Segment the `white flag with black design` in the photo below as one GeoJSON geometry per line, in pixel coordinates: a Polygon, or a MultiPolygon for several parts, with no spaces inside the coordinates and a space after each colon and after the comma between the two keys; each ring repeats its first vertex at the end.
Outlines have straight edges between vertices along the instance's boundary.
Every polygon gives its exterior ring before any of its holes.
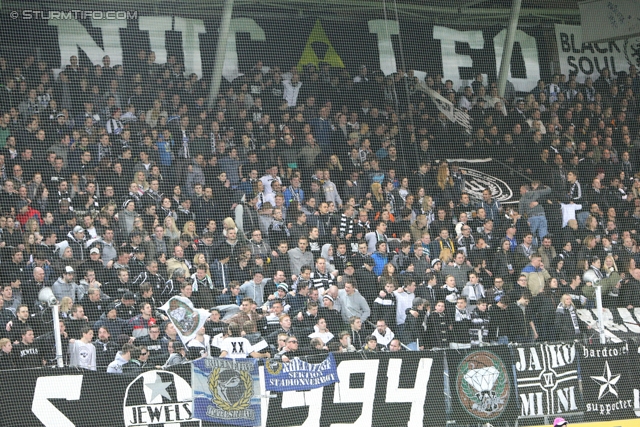
{"type": "Polygon", "coordinates": [[[201,309],[196,309],[191,301],[187,298],[179,296],[174,296],[158,309],[165,311],[184,344],[195,337],[199,329],[203,327],[210,314],[207,310],[201,309]]]}

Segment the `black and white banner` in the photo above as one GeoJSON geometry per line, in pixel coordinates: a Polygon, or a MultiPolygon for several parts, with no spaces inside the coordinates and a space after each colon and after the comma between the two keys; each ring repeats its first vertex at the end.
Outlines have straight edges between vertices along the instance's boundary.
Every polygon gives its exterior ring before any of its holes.
{"type": "MultiPolygon", "coordinates": [[[[41,369],[0,372],[2,383],[0,390],[0,426],[91,427],[95,426],[130,427],[146,426],[163,427],[192,427],[217,425],[195,419],[190,364],[174,366],[170,371],[151,370],[137,376],[108,374],[67,368],[61,369],[41,369]]],[[[446,418],[444,400],[444,354],[433,352],[413,352],[366,354],[362,353],[335,354],[337,369],[341,382],[308,391],[295,391],[269,394],[261,385],[261,426],[328,426],[332,424],[349,424],[368,427],[374,426],[387,427],[394,425],[420,426],[440,426],[446,418]]]]}
{"type": "Polygon", "coordinates": [[[442,426],[446,417],[444,407],[443,353],[429,352],[404,352],[397,354],[382,353],[373,357],[365,353],[337,355],[339,383],[312,390],[279,393],[269,401],[267,427],[301,426],[328,426],[334,424],[368,427],[400,425],[412,427],[431,426],[442,426]]]}
{"type": "Polygon", "coordinates": [[[468,112],[458,109],[447,99],[434,90],[430,88],[424,83],[418,86],[417,88],[425,92],[429,95],[439,111],[445,115],[450,121],[463,127],[468,134],[472,133],[471,119],[468,112]]]}
{"type": "Polygon", "coordinates": [[[630,353],[629,343],[620,344],[581,346],[580,356],[582,381],[582,388],[585,405],[585,417],[587,421],[616,420],[635,417],[634,385],[638,379],[637,372],[629,362],[635,358],[630,353]]]}
{"type": "Polygon", "coordinates": [[[537,417],[578,411],[580,407],[578,380],[578,346],[574,342],[561,344],[540,344],[528,346],[522,345],[515,348],[514,364],[517,378],[518,398],[520,402],[520,417],[537,417]]]}
{"type": "MultiPolygon", "coordinates": [[[[621,343],[625,340],[637,340],[640,336],[640,308],[630,309],[621,307],[610,310],[605,308],[603,315],[604,334],[607,340],[616,343],[621,343]]],[[[599,328],[597,320],[597,311],[595,308],[590,310],[586,309],[578,309],[577,313],[580,318],[592,328],[594,342],[598,341],[599,328]]]]}
{"type": "MultiPolygon", "coordinates": [[[[443,426],[447,420],[459,424],[506,424],[537,425],[545,417],[567,417],[571,414],[584,413],[584,421],[605,422],[615,420],[635,420],[615,425],[633,426],[640,421],[640,389],[637,385],[638,345],[623,344],[591,345],[585,346],[577,343],[499,346],[464,351],[416,352],[335,354],[340,382],[312,390],[271,393],[264,389],[264,375],[260,374],[261,427],[349,425],[367,427],[412,426],[443,426]]],[[[191,370],[188,364],[175,366],[169,371],[151,370],[139,375],[118,375],[64,368],[3,371],[0,392],[0,426],[131,427],[212,427],[216,425],[196,418],[191,383],[191,370]]]]}
{"type": "MultiPolygon", "coordinates": [[[[417,17],[413,20],[384,20],[377,16],[363,14],[361,19],[334,21],[320,17],[295,18],[295,24],[286,18],[278,19],[268,18],[249,11],[241,16],[232,16],[223,69],[224,78],[231,80],[249,71],[259,59],[267,66],[279,65],[283,70],[324,61],[337,68],[345,68],[355,77],[361,65],[381,70],[387,75],[397,71],[399,62],[398,39],[402,41],[408,68],[419,77],[438,74],[452,80],[456,89],[472,83],[476,73],[481,73],[489,79],[495,79],[499,69],[507,32],[505,28],[497,27],[480,30],[462,30],[428,24],[429,17],[417,17]]],[[[49,14],[47,9],[57,7],[53,3],[40,5],[46,19],[34,19],[29,10],[2,10],[0,17],[0,56],[19,62],[29,53],[47,62],[50,67],[59,70],[69,65],[71,56],[78,56],[81,66],[102,63],[102,57],[109,54],[112,66],[123,63],[126,67],[135,64],[138,48],[155,51],[157,64],[164,64],[170,56],[183,59],[185,75],[192,73],[210,78],[214,61],[221,15],[204,13],[201,19],[180,16],[179,5],[173,9],[164,4],[157,15],[147,15],[133,11],[121,19],[74,19],[75,15],[61,17],[49,14]]],[[[550,59],[538,52],[543,43],[542,29],[517,30],[509,78],[517,91],[531,91],[550,59]]],[[[273,13],[281,13],[281,9],[274,9],[273,13]]]]}
{"type": "Polygon", "coordinates": [[[621,71],[628,72],[630,64],[640,68],[640,37],[597,43],[587,43],[582,41],[582,26],[555,24],[556,41],[558,50],[561,72],[567,76],[571,73],[576,73],[578,82],[582,83],[588,75],[595,81],[599,76],[603,68],[608,68],[614,77],[621,71]]]}

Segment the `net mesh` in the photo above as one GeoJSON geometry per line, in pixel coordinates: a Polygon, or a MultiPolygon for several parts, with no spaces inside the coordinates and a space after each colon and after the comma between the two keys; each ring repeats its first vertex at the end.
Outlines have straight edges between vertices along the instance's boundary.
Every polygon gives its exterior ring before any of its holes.
{"type": "Polygon", "coordinates": [[[446,424],[550,425],[557,416],[576,423],[636,418],[639,405],[631,367],[638,353],[640,260],[635,238],[640,225],[638,38],[583,44],[577,2],[523,2],[516,32],[508,32],[512,3],[473,1],[454,5],[431,1],[234,3],[139,2],[97,3],[3,2],[0,11],[0,301],[0,368],[7,383],[2,392],[3,425],[270,425],[442,425],[446,424]],[[259,367],[213,360],[207,357],[242,358],[259,358],[259,367]],[[61,352],[56,352],[55,311],[59,311],[61,352]],[[290,387],[304,383],[320,387],[294,393],[290,387]]]}

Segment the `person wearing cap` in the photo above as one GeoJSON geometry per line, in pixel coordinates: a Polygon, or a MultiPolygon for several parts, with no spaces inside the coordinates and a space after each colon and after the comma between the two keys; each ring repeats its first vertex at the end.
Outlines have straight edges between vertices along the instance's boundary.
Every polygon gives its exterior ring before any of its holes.
{"type": "Polygon", "coordinates": [[[85,229],[78,225],[73,228],[67,235],[67,240],[68,246],[72,248],[74,256],[77,260],[83,261],[88,258],[88,252],[85,246],[85,229]]]}
{"type": "Polygon", "coordinates": [[[553,423],[553,427],[569,426],[567,425],[569,425],[567,421],[563,418],[559,417],[557,419],[556,417],[553,423]]]}
{"type": "Polygon", "coordinates": [[[355,276],[356,274],[356,269],[354,263],[351,261],[347,261],[344,265],[344,271],[342,275],[338,277],[335,283],[340,289],[344,289],[344,283],[350,281],[357,280],[355,276]]]}
{"type": "Polygon", "coordinates": [[[75,282],[75,272],[74,268],[70,266],[66,266],[63,273],[52,286],[52,290],[59,302],[65,296],[70,297],[74,303],[80,301],[86,291],[86,290],[75,282]]]}
{"type": "Polygon", "coordinates": [[[94,280],[101,284],[106,282],[108,274],[106,269],[101,259],[101,252],[99,246],[95,246],[89,250],[89,258],[80,265],[79,269],[82,273],[82,275],[86,277],[87,271],[92,270],[94,273],[94,280]]]}
{"type": "Polygon", "coordinates": [[[332,294],[337,294],[338,291],[336,286],[332,286],[328,292],[322,297],[322,304],[318,310],[318,317],[325,319],[328,329],[336,336],[344,328],[344,322],[340,313],[335,306],[335,298],[332,294]]]}
{"type": "Polygon", "coordinates": [[[118,317],[127,321],[133,318],[138,314],[138,310],[136,308],[136,303],[135,294],[130,291],[126,291],[121,297],[120,301],[116,302],[117,313],[118,317]]]}

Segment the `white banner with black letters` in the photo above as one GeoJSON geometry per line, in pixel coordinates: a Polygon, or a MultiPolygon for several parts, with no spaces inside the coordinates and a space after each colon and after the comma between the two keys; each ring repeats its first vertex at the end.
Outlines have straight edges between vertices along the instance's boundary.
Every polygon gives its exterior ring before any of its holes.
{"type": "Polygon", "coordinates": [[[556,40],[561,71],[563,74],[576,73],[578,82],[583,83],[586,77],[590,76],[595,82],[603,68],[608,68],[614,77],[621,71],[628,72],[630,64],[640,66],[640,37],[597,43],[583,43],[581,26],[555,24],[556,40]]]}

